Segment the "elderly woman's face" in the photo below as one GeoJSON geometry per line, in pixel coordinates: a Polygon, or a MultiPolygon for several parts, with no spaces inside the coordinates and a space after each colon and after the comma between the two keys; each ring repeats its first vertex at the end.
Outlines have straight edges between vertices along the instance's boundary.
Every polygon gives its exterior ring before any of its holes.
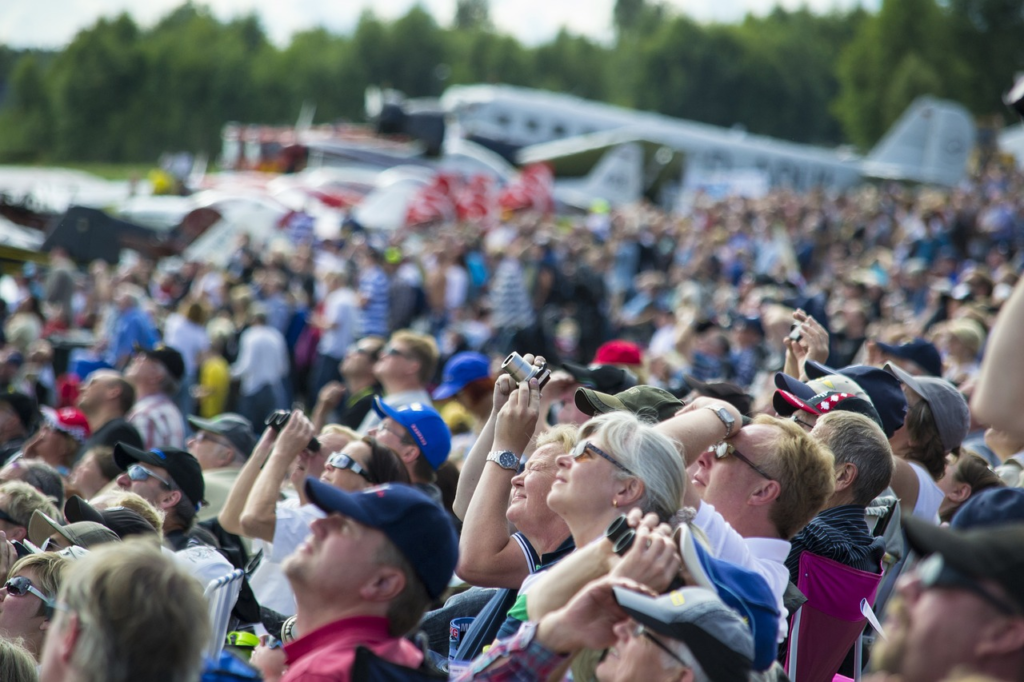
{"type": "MultiPolygon", "coordinates": [[[[585,449],[582,455],[576,460],[569,453],[558,456],[556,460],[557,468],[555,478],[547,500],[550,508],[572,525],[572,519],[593,518],[595,514],[603,514],[613,508],[613,499],[618,488],[618,475],[620,470],[604,458],[595,454],[589,449],[585,449]]],[[[616,456],[602,440],[591,436],[588,440],[593,445],[612,456],[616,456]]]]}
{"type": "Polygon", "coordinates": [[[550,516],[551,512],[547,504],[547,498],[553,485],[558,468],[556,458],[565,453],[560,444],[552,443],[537,449],[527,462],[523,471],[512,479],[512,487],[507,514],[508,520],[516,525],[550,516]]]}

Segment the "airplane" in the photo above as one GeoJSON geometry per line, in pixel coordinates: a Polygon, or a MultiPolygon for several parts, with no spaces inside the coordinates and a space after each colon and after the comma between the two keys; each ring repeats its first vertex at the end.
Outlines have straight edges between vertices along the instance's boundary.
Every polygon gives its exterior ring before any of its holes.
{"type": "Polygon", "coordinates": [[[449,87],[438,101],[449,120],[448,131],[514,158],[519,165],[541,162],[550,163],[560,180],[556,187],[565,203],[582,207],[596,197],[614,204],[628,202],[663,191],[678,192],[677,178],[682,174],[684,187],[731,177],[764,188],[790,188],[801,191],[817,188],[842,190],[870,178],[952,186],[964,179],[967,160],[975,139],[975,126],[968,112],[957,103],[929,97],[917,98],[867,156],[750,134],[741,128],[728,129],[582,99],[571,95],[504,85],[470,85],[449,87]]]}

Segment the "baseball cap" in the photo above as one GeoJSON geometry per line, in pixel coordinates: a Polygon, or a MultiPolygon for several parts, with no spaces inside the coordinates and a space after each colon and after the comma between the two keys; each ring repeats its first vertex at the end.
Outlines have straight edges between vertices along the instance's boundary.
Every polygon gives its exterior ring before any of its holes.
{"type": "Polygon", "coordinates": [[[197,430],[204,431],[224,436],[238,452],[247,457],[250,455],[256,444],[256,439],[254,435],[251,422],[246,418],[234,413],[223,413],[209,420],[191,416],[187,417],[189,424],[197,430]]]}
{"type": "Polygon", "coordinates": [[[28,529],[29,540],[34,544],[41,547],[54,532],[59,533],[72,544],[86,548],[109,542],[117,542],[121,540],[114,531],[99,523],[84,521],[62,525],[37,509],[33,512],[28,529]]]}
{"type": "Polygon", "coordinates": [[[310,477],[306,479],[306,493],[311,502],[327,514],[338,513],[384,533],[408,561],[426,589],[429,596],[436,599],[445,591],[454,572],[458,559],[458,539],[448,513],[425,494],[413,487],[399,484],[388,484],[350,493],[310,477]]]}
{"type": "Polygon", "coordinates": [[[699,587],[685,587],[655,598],[615,585],[613,594],[620,607],[636,621],[662,636],[684,642],[712,682],[744,682],[749,678],[754,650],[753,640],[749,629],[735,612],[726,605],[713,591],[699,587]]]}
{"type": "Polygon", "coordinates": [[[664,389],[648,385],[639,385],[613,395],[603,393],[587,388],[577,388],[574,398],[577,408],[583,413],[591,416],[617,411],[629,411],[641,417],[653,416],[660,422],[669,419],[684,405],[680,400],[664,389]]]}
{"type": "Polygon", "coordinates": [[[773,397],[773,407],[780,416],[789,416],[800,410],[819,416],[832,412],[841,411],[847,411],[861,414],[869,418],[881,427],[881,419],[872,404],[867,400],[849,393],[830,391],[818,394],[806,401],[786,391],[777,390],[773,397]]]}
{"type": "Polygon", "coordinates": [[[967,529],[945,528],[908,515],[902,520],[910,546],[921,555],[940,554],[946,564],[959,572],[976,579],[990,579],[1000,584],[1007,592],[1018,608],[1024,611],[1024,524],[1016,523],[994,527],[967,529]]]}
{"type": "Polygon", "coordinates": [[[114,448],[114,461],[120,469],[125,470],[133,463],[149,464],[165,469],[189,500],[197,506],[204,503],[205,485],[200,464],[196,458],[187,451],[172,447],[156,448],[148,451],[133,447],[123,442],[117,442],[114,448]]]}
{"type": "Polygon", "coordinates": [[[180,381],[184,375],[185,371],[185,367],[183,359],[180,353],[176,350],[167,346],[159,345],[151,349],[146,349],[136,344],[134,349],[137,354],[141,354],[155,360],[164,366],[168,372],[176,381],[180,381]]]}
{"type": "Polygon", "coordinates": [[[33,426],[39,413],[36,401],[27,395],[19,392],[0,392],[0,402],[5,402],[10,405],[25,430],[30,430],[33,426]]]}
{"type": "Polygon", "coordinates": [[[614,394],[635,386],[639,383],[637,376],[631,371],[612,365],[596,365],[585,366],[569,362],[563,362],[563,369],[584,386],[605,393],[614,394]]]}
{"type": "Polygon", "coordinates": [[[691,375],[683,374],[684,381],[691,390],[703,396],[720,399],[730,403],[744,416],[750,416],[750,411],[752,404],[752,398],[743,388],[733,382],[704,382],[691,375]]]}
{"type": "Polygon", "coordinates": [[[985,527],[1024,522],[1024,489],[1006,486],[987,489],[972,495],[955,513],[950,523],[950,527],[958,529],[985,527]]]}
{"type": "MultiPolygon", "coordinates": [[[[907,410],[907,402],[898,380],[894,381],[895,377],[885,370],[865,365],[854,365],[835,370],[814,361],[807,361],[804,366],[809,379],[826,381],[836,379],[832,375],[839,375],[852,380],[870,400],[882,421],[883,431],[888,439],[903,425],[907,410]]],[[[851,393],[863,397],[858,391],[848,390],[833,382],[835,390],[851,393]]],[[[814,393],[821,392],[815,389],[814,393]]]]}
{"type": "Polygon", "coordinates": [[[921,338],[916,338],[909,342],[897,345],[893,345],[880,342],[876,342],[876,346],[888,355],[911,361],[931,376],[942,377],[942,363],[940,353],[933,344],[921,338]]]}
{"type": "Polygon", "coordinates": [[[379,396],[375,396],[373,406],[375,411],[381,418],[388,417],[398,423],[406,429],[431,467],[436,470],[447,460],[451,446],[451,432],[436,409],[422,403],[413,403],[395,408],[388,405],[379,396]]]}
{"type": "Polygon", "coordinates": [[[683,523],[676,529],[675,536],[684,566],[697,586],[714,591],[725,604],[734,610],[748,627],[753,639],[753,669],[760,671],[767,670],[776,659],[780,614],[776,598],[771,588],[762,576],[736,564],[714,557],[694,536],[688,525],[683,523]]]}
{"type": "Polygon", "coordinates": [[[762,336],[765,334],[763,326],[760,317],[754,316],[742,316],[735,319],[733,323],[733,329],[748,329],[762,336]]]}
{"type": "Polygon", "coordinates": [[[445,400],[455,395],[471,382],[490,376],[490,362],[485,354],[469,351],[454,354],[445,364],[442,376],[442,383],[434,391],[432,395],[434,400],[445,400]]]}
{"type": "Polygon", "coordinates": [[[45,422],[54,429],[71,436],[79,443],[84,442],[92,433],[87,419],[81,411],[72,407],[67,407],[56,410],[47,406],[41,406],[40,411],[45,422]]]}
{"type": "Polygon", "coordinates": [[[78,496],[71,496],[65,504],[64,509],[65,518],[71,523],[77,523],[87,521],[103,525],[113,531],[122,540],[129,536],[135,535],[156,534],[156,530],[146,519],[136,512],[125,507],[110,507],[101,511],[91,506],[85,500],[78,496]]]}
{"type": "Polygon", "coordinates": [[[592,364],[632,365],[637,366],[642,365],[642,352],[638,344],[623,340],[611,340],[599,346],[593,359],[592,364]]]}
{"type": "Polygon", "coordinates": [[[955,386],[947,380],[936,377],[914,377],[901,368],[888,362],[884,368],[925,400],[931,409],[944,451],[950,452],[961,444],[969,431],[971,416],[966,400],[955,386]]]}

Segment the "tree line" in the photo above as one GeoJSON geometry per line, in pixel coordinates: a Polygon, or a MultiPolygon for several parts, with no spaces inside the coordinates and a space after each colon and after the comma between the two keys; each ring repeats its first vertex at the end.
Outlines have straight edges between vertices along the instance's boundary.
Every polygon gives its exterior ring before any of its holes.
{"type": "Polygon", "coordinates": [[[53,161],[152,161],[165,150],[217,153],[224,122],[281,124],[295,121],[303,102],[316,104],[316,121],[362,120],[366,86],[390,86],[412,96],[437,96],[452,84],[491,82],[547,89],[723,126],[743,125],[750,132],[820,145],[850,144],[865,149],[874,144],[915,96],[929,94],[961,101],[979,116],[1002,113],[1001,96],[1024,63],[1024,0],[884,0],[875,14],[861,9],[825,14],[777,9],[762,17],[748,16],[737,24],[701,24],[650,0],[617,0],[614,10],[615,41],[608,45],[563,30],[547,43],[529,47],[492,27],[486,0],[458,0],[454,23],[444,27],[418,4],[393,22],[365,12],[350,36],[317,29],[297,33],[283,49],[272,44],[256,15],[220,22],[205,7],[186,2],[149,29],[138,26],[128,15],[97,21],[58,52],[0,50],[0,162],[53,161]]]}

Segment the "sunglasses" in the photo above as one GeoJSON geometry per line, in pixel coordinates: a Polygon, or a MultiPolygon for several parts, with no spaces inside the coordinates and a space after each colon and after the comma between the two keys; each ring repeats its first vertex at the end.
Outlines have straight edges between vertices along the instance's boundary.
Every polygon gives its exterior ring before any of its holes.
{"type": "Polygon", "coordinates": [[[756,472],[767,480],[774,480],[774,478],[736,449],[732,443],[723,441],[713,446],[709,447],[709,452],[713,453],[716,459],[722,459],[730,455],[732,455],[749,466],[756,472]]]}
{"type": "Polygon", "coordinates": [[[356,345],[352,345],[347,348],[347,353],[352,354],[361,354],[375,360],[381,351],[379,350],[373,350],[356,345]]]}
{"type": "Polygon", "coordinates": [[[940,554],[933,554],[917,564],[916,571],[922,586],[926,588],[932,588],[963,589],[971,592],[985,601],[998,611],[1007,616],[1021,616],[1020,611],[1009,603],[986,588],[977,581],[948,565],[940,554]]]}
{"type": "Polygon", "coordinates": [[[156,474],[143,466],[139,464],[133,464],[128,467],[127,472],[131,480],[139,482],[154,478],[162,483],[169,489],[174,488],[170,481],[156,474]]]}
{"type": "Polygon", "coordinates": [[[643,624],[637,624],[633,630],[632,634],[634,638],[644,637],[664,652],[681,665],[686,668],[690,667],[680,656],[675,653],[665,644],[649,632],[643,624]]]}
{"type": "Polygon", "coordinates": [[[363,478],[371,484],[376,484],[365,468],[349,456],[340,452],[338,452],[329,457],[326,464],[334,469],[345,470],[349,470],[363,478]]]}
{"type": "Polygon", "coordinates": [[[4,585],[8,595],[21,598],[25,596],[31,594],[39,598],[43,603],[46,608],[46,615],[49,616],[52,612],[56,605],[54,599],[46,596],[40,590],[33,586],[29,578],[22,576],[18,576],[8,580],[4,585]]]}
{"type": "Polygon", "coordinates": [[[399,438],[401,442],[410,445],[418,445],[408,434],[402,433],[392,427],[389,427],[386,423],[382,422],[376,427],[378,431],[383,431],[391,434],[399,438]]]}
{"type": "Polygon", "coordinates": [[[580,441],[571,452],[572,458],[576,461],[586,461],[581,457],[589,459],[592,455],[587,453],[592,453],[597,455],[612,463],[613,465],[632,476],[636,476],[636,474],[612,456],[591,443],[590,441],[580,441]]]}
{"type": "Polygon", "coordinates": [[[225,439],[221,439],[210,433],[205,431],[198,431],[193,437],[196,442],[210,442],[221,446],[230,448],[233,447],[230,442],[225,439]]]}
{"type": "Polygon", "coordinates": [[[395,346],[388,344],[381,349],[381,355],[388,356],[395,356],[410,360],[415,359],[414,357],[396,348],[395,346]]]}
{"type": "Polygon", "coordinates": [[[811,431],[815,426],[809,422],[801,419],[796,413],[789,418],[794,422],[800,426],[807,431],[811,431]]]}

